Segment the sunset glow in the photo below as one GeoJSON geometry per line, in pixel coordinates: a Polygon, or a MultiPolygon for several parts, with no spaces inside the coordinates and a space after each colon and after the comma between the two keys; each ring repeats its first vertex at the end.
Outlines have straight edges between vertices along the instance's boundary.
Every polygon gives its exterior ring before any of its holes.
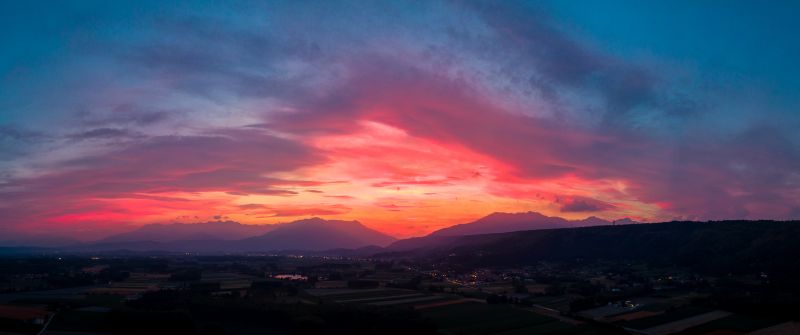
{"type": "MultiPolygon", "coordinates": [[[[729,68],[717,68],[714,53],[709,63],[684,61],[687,55],[657,51],[643,54],[631,50],[637,36],[618,35],[611,22],[603,33],[586,32],[598,22],[586,19],[583,12],[561,2],[537,4],[454,2],[259,3],[197,6],[102,2],[92,6],[66,2],[47,12],[53,26],[29,29],[21,19],[3,18],[6,50],[0,60],[0,233],[8,235],[60,234],[87,241],[150,223],[232,221],[250,224],[271,224],[312,217],[354,220],[395,237],[419,236],[496,212],[534,211],[575,220],[595,216],[609,220],[629,218],[645,222],[678,219],[787,219],[800,217],[800,149],[797,77],[773,79],[776,69],[737,63],[732,53],[729,68]]],[[[723,11],[723,28],[735,31],[739,23],[723,11]]],[[[23,13],[38,13],[42,8],[17,3],[23,13]]],[[[694,41],[670,49],[693,53],[694,41]]],[[[797,59],[797,47],[775,62],[797,59]]],[[[602,20],[629,20],[624,11],[618,13],[602,20]]],[[[766,51],[765,58],[782,57],[766,51]]]]}

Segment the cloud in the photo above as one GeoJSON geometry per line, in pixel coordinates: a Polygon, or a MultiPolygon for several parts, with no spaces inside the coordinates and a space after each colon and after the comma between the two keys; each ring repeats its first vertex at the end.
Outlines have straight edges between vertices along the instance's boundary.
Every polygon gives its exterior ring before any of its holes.
{"type": "Polygon", "coordinates": [[[264,205],[262,204],[247,204],[243,205],[239,205],[238,207],[243,210],[250,210],[268,208],[264,205]]]}
{"type": "Polygon", "coordinates": [[[309,61],[317,59],[320,51],[317,45],[302,38],[295,38],[262,30],[237,28],[235,24],[214,18],[194,16],[159,20],[157,24],[158,34],[143,44],[121,45],[111,54],[113,58],[153,76],[172,78],[170,85],[172,89],[207,98],[226,99],[232,95],[239,98],[288,97],[299,97],[307,92],[302,72],[296,73],[284,68],[282,64],[289,59],[296,61],[309,61]]]}
{"type": "Polygon", "coordinates": [[[129,130],[125,129],[111,128],[97,128],[89,130],[83,132],[70,135],[66,136],[70,139],[75,140],[109,139],[124,139],[142,136],[142,135],[136,132],[129,130]]]}
{"type": "Polygon", "coordinates": [[[0,125],[0,139],[7,140],[28,141],[44,137],[44,134],[34,131],[32,131],[8,125],[0,125]]]}
{"type": "Polygon", "coordinates": [[[181,111],[176,111],[156,110],[146,109],[139,105],[131,103],[126,103],[115,106],[109,112],[101,113],[91,113],[87,111],[82,111],[75,114],[81,124],[92,127],[103,127],[111,125],[122,126],[151,126],[169,120],[176,114],[181,114],[181,111]]]}
{"type": "Polygon", "coordinates": [[[330,215],[338,215],[345,214],[351,211],[351,208],[346,206],[337,204],[338,205],[334,205],[315,207],[289,207],[274,209],[271,211],[272,217],[290,217],[307,216],[330,215]]]}
{"type": "MultiPolygon", "coordinates": [[[[135,220],[137,211],[168,211],[177,204],[173,195],[197,192],[236,192],[244,194],[293,194],[294,192],[277,189],[286,185],[292,185],[292,181],[266,177],[270,173],[291,170],[320,162],[322,158],[296,142],[249,130],[225,130],[214,134],[191,136],[160,136],[129,142],[119,149],[95,155],[68,160],[51,167],[47,173],[39,176],[15,178],[0,186],[0,213],[4,214],[6,225],[33,224],[30,222],[47,222],[60,217],[57,222],[66,222],[75,219],[74,225],[103,219],[108,223],[135,220]],[[129,207],[125,202],[147,207],[129,207]]],[[[202,210],[201,200],[180,207],[202,210]]],[[[310,181],[299,181],[304,185],[310,181]]]]}
{"type": "Polygon", "coordinates": [[[347,195],[324,195],[324,197],[328,198],[345,199],[355,199],[355,197],[347,195]]]}
{"type": "MultiPolygon", "coordinates": [[[[800,141],[786,115],[757,103],[752,120],[721,104],[701,84],[685,89],[663,63],[645,61],[608,52],[566,28],[537,5],[499,2],[435,2],[398,5],[383,3],[339,3],[323,5],[263,4],[229,8],[231,15],[172,13],[168,11],[137,22],[135,38],[114,34],[113,42],[90,36],[78,43],[81,57],[95,61],[70,86],[43,99],[65,110],[76,109],[67,125],[26,131],[24,127],[0,127],[0,158],[16,166],[0,173],[0,211],[7,226],[56,224],[71,228],[110,225],[169,212],[174,216],[209,215],[232,209],[269,217],[371,213],[350,203],[392,195],[398,199],[373,209],[407,212],[409,218],[453,219],[414,210],[425,207],[418,197],[456,206],[464,196],[471,203],[529,202],[552,211],[575,215],[586,212],[633,213],[649,218],[796,218],[800,189],[800,141]],[[234,205],[233,198],[261,201],[261,197],[293,202],[294,206],[234,205]],[[342,203],[317,204],[320,199],[342,203]]],[[[719,95],[737,105],[737,94],[719,95]]]]}
{"type": "Polygon", "coordinates": [[[346,206],[339,204],[318,204],[314,206],[309,206],[286,204],[278,206],[271,206],[260,204],[246,204],[238,206],[239,209],[246,211],[248,215],[255,215],[259,218],[299,217],[308,216],[314,216],[337,215],[349,213],[352,209],[346,206]]]}
{"type": "Polygon", "coordinates": [[[400,180],[386,181],[372,184],[373,187],[395,187],[413,185],[452,185],[454,177],[447,179],[441,179],[419,180],[400,180]]]}
{"type": "MultiPolygon", "coordinates": [[[[25,156],[29,156],[32,149],[43,142],[52,140],[48,135],[38,131],[31,130],[17,126],[11,125],[4,125],[0,124],[0,159],[8,163],[14,159],[18,159],[25,156]]],[[[0,161],[0,169],[4,164],[0,161]]]]}
{"type": "MultiPolygon", "coordinates": [[[[569,34],[543,9],[535,5],[519,3],[485,2],[472,2],[459,4],[473,10],[493,32],[485,39],[476,42],[470,41],[470,51],[491,62],[499,64],[500,78],[515,90],[529,94],[538,99],[546,100],[551,113],[582,123],[599,124],[608,128],[644,127],[652,130],[665,127],[665,122],[679,121],[696,113],[694,101],[669,85],[671,80],[664,70],[653,64],[618,58],[600,51],[574,34],[569,34]]],[[[456,33],[454,37],[458,40],[470,40],[470,36],[456,33]]]]}
{"type": "MultiPolygon", "coordinates": [[[[798,142],[783,129],[770,124],[741,128],[732,133],[717,133],[713,122],[706,121],[710,101],[702,97],[684,94],[661,64],[641,62],[612,55],[563,30],[545,10],[534,5],[482,2],[428,5],[439,11],[442,23],[420,32],[413,28],[401,29],[364,19],[382,6],[361,8],[355,18],[370,28],[351,31],[336,21],[318,23],[320,33],[278,34],[268,26],[248,28],[199,17],[161,22],[162,38],[120,49],[112,55],[148,74],[169,77],[172,87],[187,94],[226,101],[232,98],[270,98],[280,102],[281,111],[264,110],[257,128],[297,136],[307,141],[330,135],[350,135],[360,131],[360,121],[376,122],[399,130],[409,136],[454,150],[454,155],[478,154],[491,158],[499,171],[490,178],[503,183],[542,183],[566,178],[580,184],[624,184],[623,190],[599,190],[619,199],[632,200],[661,209],[650,214],[664,218],[675,215],[715,218],[742,217],[781,217],[791,212],[791,204],[797,201],[798,142]],[[376,30],[388,37],[381,44],[368,43],[375,37],[362,30],[376,30]],[[449,21],[449,16],[458,14],[459,20],[449,21]],[[382,52],[388,44],[394,52],[382,52]]],[[[412,160],[417,154],[390,142],[389,147],[353,147],[336,151],[333,159],[359,156],[363,175],[385,175],[372,186],[437,186],[433,179],[413,179],[419,171],[397,164],[384,164],[368,158],[392,155],[412,160]]],[[[217,180],[254,180],[250,171],[220,169],[187,175],[184,183],[174,184],[174,189],[188,189],[217,180]]],[[[276,8],[286,22],[293,22],[319,9],[276,8]]],[[[237,185],[237,194],[275,192],[255,185],[237,185]]],[[[580,200],[562,210],[588,209],[599,204],[580,200]]],[[[408,21],[407,12],[399,11],[393,20],[408,21]]],[[[438,186],[462,183],[463,179],[443,180],[438,186]]],[[[353,9],[344,4],[330,10],[353,9]]]]}
{"type": "MultiPolygon", "coordinates": [[[[268,124],[282,131],[318,136],[322,134],[347,134],[353,131],[353,124],[360,121],[378,122],[404,131],[413,137],[426,139],[439,144],[462,147],[512,166],[513,170],[497,178],[510,181],[533,182],[575,176],[583,180],[605,180],[626,185],[624,197],[660,208],[660,212],[651,212],[652,217],[665,219],[683,215],[701,218],[782,218],[789,214],[792,203],[796,202],[798,150],[792,139],[773,127],[772,132],[756,129],[722,137],[712,135],[700,128],[687,129],[678,140],[644,132],[633,124],[621,123],[586,126],[563,120],[532,116],[499,107],[494,101],[491,91],[481,91],[480,86],[467,79],[450,77],[448,68],[434,71],[415,65],[415,60],[367,54],[353,57],[347,64],[347,78],[324,95],[296,103],[297,112],[269,117],[268,124]]],[[[641,92],[643,101],[650,99],[648,92],[641,92]]],[[[609,91],[609,99],[622,99],[609,91]]],[[[625,94],[639,95],[635,89],[625,94]]]]}
{"type": "Polygon", "coordinates": [[[560,208],[561,212],[599,212],[609,210],[615,208],[615,206],[611,204],[601,201],[589,198],[577,197],[574,197],[564,200],[560,208]]]}

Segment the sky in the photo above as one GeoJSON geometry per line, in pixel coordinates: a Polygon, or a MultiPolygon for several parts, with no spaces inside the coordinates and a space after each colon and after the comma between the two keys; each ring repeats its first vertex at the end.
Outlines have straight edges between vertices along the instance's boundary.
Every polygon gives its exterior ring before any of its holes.
{"type": "Polygon", "coordinates": [[[0,9],[0,236],[64,236],[88,241],[151,223],[227,221],[267,225],[310,217],[353,220],[396,237],[418,236],[492,213],[532,211],[572,219],[595,216],[611,220],[629,217],[639,221],[746,219],[800,219],[800,20],[800,1],[598,1],[84,1],[2,1],[0,9]]]}

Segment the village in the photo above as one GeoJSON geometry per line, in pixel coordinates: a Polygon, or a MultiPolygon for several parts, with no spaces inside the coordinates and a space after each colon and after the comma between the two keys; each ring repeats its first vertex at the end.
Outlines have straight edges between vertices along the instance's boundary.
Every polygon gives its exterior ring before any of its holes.
{"type": "Polygon", "coordinates": [[[755,295],[770,288],[769,274],[761,273],[746,276],[710,277],[671,267],[652,267],[642,263],[608,262],[544,262],[523,268],[463,268],[455,264],[440,264],[408,259],[358,258],[293,255],[248,255],[210,256],[173,254],[142,256],[50,256],[0,259],[7,271],[0,275],[0,334],[119,334],[142,333],[201,334],[248,334],[270,329],[275,333],[293,333],[302,327],[317,327],[335,333],[364,325],[336,324],[343,313],[354,317],[368,312],[380,327],[403,323],[393,329],[438,334],[767,334],[796,334],[799,325],[790,313],[719,308],[718,295],[728,287],[755,295]],[[330,307],[338,308],[338,317],[331,316],[330,307]]]}

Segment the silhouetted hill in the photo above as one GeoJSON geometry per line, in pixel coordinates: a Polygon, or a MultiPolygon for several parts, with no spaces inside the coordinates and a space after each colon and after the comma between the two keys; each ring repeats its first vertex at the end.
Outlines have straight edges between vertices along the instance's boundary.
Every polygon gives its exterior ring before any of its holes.
{"type": "Polygon", "coordinates": [[[314,251],[343,248],[354,249],[373,245],[380,246],[386,246],[396,240],[392,237],[366,227],[357,221],[325,220],[318,218],[312,218],[281,225],[274,230],[261,236],[245,239],[239,242],[240,247],[249,250],[287,250],[285,249],[314,251]]]}
{"type": "Polygon", "coordinates": [[[132,252],[182,253],[186,252],[201,253],[220,253],[237,252],[236,245],[237,240],[226,240],[213,239],[209,240],[183,240],[163,242],[155,241],[133,241],[98,243],[89,243],[60,248],[50,249],[66,253],[74,252],[81,253],[96,253],[119,252],[119,253],[132,252]]]}
{"type": "Polygon", "coordinates": [[[326,220],[318,218],[312,218],[275,225],[244,225],[234,222],[213,222],[199,224],[148,225],[129,233],[117,235],[97,242],[66,247],[58,250],[78,252],[127,251],[191,252],[212,253],[278,251],[321,251],[331,249],[356,249],[371,246],[386,246],[396,240],[392,237],[368,228],[356,221],[326,220]],[[254,229],[268,231],[257,236],[253,236],[254,229]],[[247,233],[247,238],[235,238],[247,233]]]}
{"type": "Polygon", "coordinates": [[[777,273],[796,273],[800,267],[800,221],[719,221],[715,222],[677,222],[527,231],[497,234],[464,236],[445,238],[440,237],[424,238],[419,241],[400,240],[387,249],[402,255],[425,255],[429,257],[438,257],[451,263],[460,263],[473,266],[497,266],[533,264],[542,260],[613,259],[639,260],[656,263],[681,265],[708,272],[723,273],[743,271],[771,271],[777,273]]]}
{"type": "Polygon", "coordinates": [[[463,236],[433,236],[430,235],[422,237],[417,237],[399,240],[396,241],[385,248],[385,251],[390,252],[398,252],[416,250],[426,250],[451,245],[460,239],[463,236]]]}
{"type": "MultiPolygon", "coordinates": [[[[537,212],[530,211],[519,213],[508,213],[496,212],[470,223],[460,224],[435,231],[426,236],[399,240],[386,248],[390,251],[398,251],[409,250],[439,245],[447,241],[454,241],[455,237],[471,235],[481,235],[503,233],[519,231],[569,228],[610,225],[612,222],[592,216],[581,220],[569,220],[559,217],[549,217],[537,212]]],[[[629,219],[618,220],[617,224],[635,224],[639,223],[629,219]]]]}
{"type": "MultiPolygon", "coordinates": [[[[501,213],[497,212],[470,223],[461,224],[441,229],[429,234],[429,236],[456,236],[500,233],[517,231],[581,227],[605,225],[611,225],[612,222],[595,217],[591,217],[581,220],[568,220],[563,218],[546,216],[536,212],[514,213],[501,213]]],[[[626,219],[625,223],[635,223],[626,219]]]]}
{"type": "Polygon", "coordinates": [[[276,225],[247,225],[231,221],[214,221],[210,222],[187,224],[183,223],[163,224],[151,224],[140,227],[132,231],[111,236],[95,242],[100,244],[110,243],[133,242],[143,241],[152,242],[163,242],[197,240],[236,240],[261,235],[274,229],[276,225]]]}

